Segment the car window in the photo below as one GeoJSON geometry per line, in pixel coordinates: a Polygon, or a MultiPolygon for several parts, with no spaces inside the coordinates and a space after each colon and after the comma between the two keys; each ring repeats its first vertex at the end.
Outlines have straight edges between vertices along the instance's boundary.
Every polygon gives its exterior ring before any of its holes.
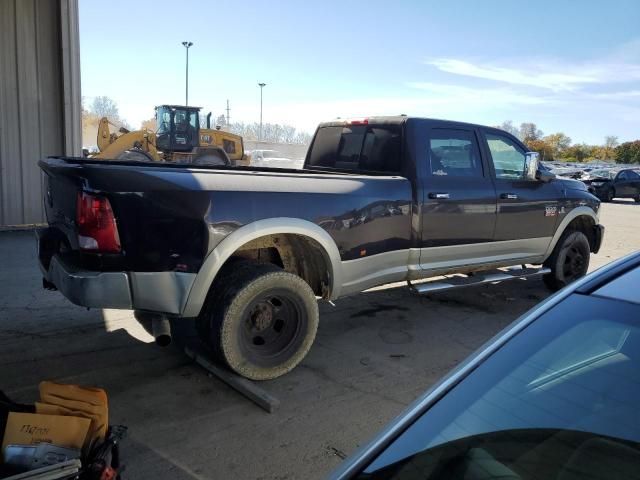
{"type": "Polygon", "coordinates": [[[617,180],[627,180],[627,172],[623,171],[624,172],[620,172],[617,178],[617,180]]]}
{"type": "Polygon", "coordinates": [[[640,471],[640,334],[637,305],[574,294],[530,325],[491,356],[420,417],[365,468],[360,478],[392,479],[499,478],[587,478],[586,472],[580,476],[580,469],[597,459],[598,467],[612,473],[607,478],[630,478],[629,473],[640,471]],[[490,471],[492,475],[476,478],[474,471],[490,471]]]}
{"type": "Polygon", "coordinates": [[[518,144],[508,137],[502,135],[491,133],[487,133],[486,138],[495,170],[496,178],[510,179],[512,180],[523,179],[525,175],[525,152],[518,144]]]}
{"type": "Polygon", "coordinates": [[[637,172],[633,171],[628,171],[627,174],[627,178],[630,180],[636,180],[640,177],[637,172]]]}
{"type": "Polygon", "coordinates": [[[319,128],[317,132],[310,150],[307,165],[312,168],[350,170],[353,171],[398,173],[401,169],[401,129],[399,125],[346,125],[344,126],[328,126],[319,128]]]}
{"type": "Polygon", "coordinates": [[[431,175],[440,176],[466,177],[483,176],[483,168],[475,135],[473,131],[452,129],[432,129],[430,134],[428,155],[431,175]]]}

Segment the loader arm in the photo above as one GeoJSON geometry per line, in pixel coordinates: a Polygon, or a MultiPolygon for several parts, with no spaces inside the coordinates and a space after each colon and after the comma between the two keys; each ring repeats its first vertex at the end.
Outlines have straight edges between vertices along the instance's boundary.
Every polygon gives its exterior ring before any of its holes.
{"type": "Polygon", "coordinates": [[[112,159],[119,159],[126,151],[135,150],[140,150],[149,155],[152,159],[157,161],[161,159],[155,145],[155,134],[147,129],[127,132],[120,135],[110,132],[108,119],[104,116],[100,121],[98,128],[97,141],[99,152],[93,158],[112,159]]]}

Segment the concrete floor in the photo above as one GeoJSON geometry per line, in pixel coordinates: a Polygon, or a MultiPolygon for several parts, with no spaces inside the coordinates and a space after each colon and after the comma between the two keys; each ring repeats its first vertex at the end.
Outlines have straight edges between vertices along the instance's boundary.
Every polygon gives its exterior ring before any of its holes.
{"type": "MultiPolygon", "coordinates": [[[[156,347],[127,311],[88,310],[72,305],[57,292],[42,291],[35,255],[35,240],[32,232],[0,232],[0,388],[17,401],[36,401],[38,381],[45,379],[104,387],[110,395],[111,424],[126,424],[131,431],[124,447],[128,478],[181,479],[235,478],[240,479],[320,479],[408,405],[413,399],[493,335],[549,294],[538,279],[479,287],[422,297],[410,293],[406,288],[386,288],[340,300],[335,307],[322,303],[318,337],[307,359],[289,375],[260,385],[282,401],[280,409],[272,415],[264,412],[195,365],[177,349],[156,347]]],[[[608,228],[601,253],[592,257],[592,269],[639,248],[640,205],[621,202],[602,205],[601,222],[608,228]]]]}

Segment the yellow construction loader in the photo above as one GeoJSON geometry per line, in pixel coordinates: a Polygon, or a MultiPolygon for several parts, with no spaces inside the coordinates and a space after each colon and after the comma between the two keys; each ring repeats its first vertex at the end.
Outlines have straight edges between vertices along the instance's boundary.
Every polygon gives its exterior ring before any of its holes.
{"type": "Polygon", "coordinates": [[[194,107],[171,105],[156,106],[156,132],[145,129],[132,131],[120,127],[117,133],[109,131],[110,122],[105,116],[99,122],[97,138],[98,153],[92,156],[93,158],[116,159],[134,161],[158,161],[188,163],[196,165],[248,165],[249,161],[245,154],[242,137],[216,128],[210,128],[211,113],[206,116],[207,128],[200,128],[199,107],[194,107]]]}

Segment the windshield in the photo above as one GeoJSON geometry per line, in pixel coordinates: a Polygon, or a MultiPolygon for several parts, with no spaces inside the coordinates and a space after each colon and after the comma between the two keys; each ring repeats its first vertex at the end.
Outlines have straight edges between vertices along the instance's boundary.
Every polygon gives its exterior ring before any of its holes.
{"type": "Polygon", "coordinates": [[[615,177],[616,172],[611,170],[593,170],[590,172],[590,176],[595,177],[606,179],[611,179],[615,177]]]}
{"type": "Polygon", "coordinates": [[[637,305],[575,295],[533,323],[488,359],[422,416],[368,467],[360,478],[428,479],[461,478],[507,478],[512,479],[587,478],[583,476],[567,476],[570,471],[598,460],[600,469],[605,468],[617,473],[602,478],[630,478],[626,473],[632,468],[640,472],[640,334],[637,305]],[[454,472],[467,472],[476,467],[496,473],[485,476],[456,476],[454,472]],[[617,318],[610,319],[613,303],[617,318]]]}

